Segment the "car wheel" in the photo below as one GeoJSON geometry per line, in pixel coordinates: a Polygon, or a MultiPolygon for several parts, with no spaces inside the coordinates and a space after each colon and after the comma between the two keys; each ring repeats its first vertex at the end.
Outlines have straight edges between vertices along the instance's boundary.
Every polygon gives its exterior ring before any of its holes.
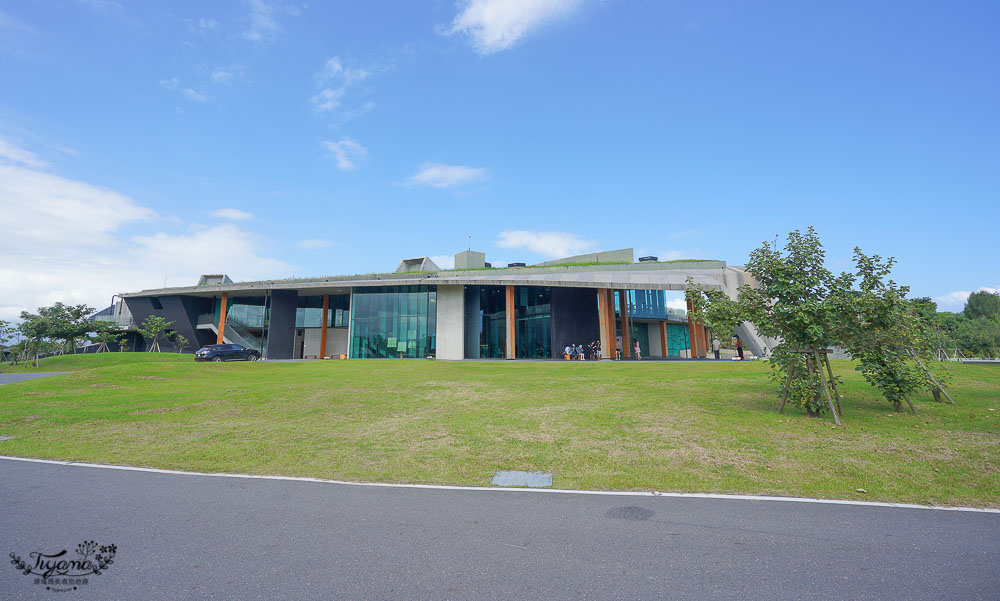
{"type": "Polygon", "coordinates": [[[217,356],[210,359],[214,362],[222,362],[223,360],[224,359],[220,356],[217,356]]]}
{"type": "Polygon", "coordinates": [[[248,361],[249,361],[253,362],[258,361],[259,357],[255,354],[251,354],[250,356],[249,354],[248,361]]]}

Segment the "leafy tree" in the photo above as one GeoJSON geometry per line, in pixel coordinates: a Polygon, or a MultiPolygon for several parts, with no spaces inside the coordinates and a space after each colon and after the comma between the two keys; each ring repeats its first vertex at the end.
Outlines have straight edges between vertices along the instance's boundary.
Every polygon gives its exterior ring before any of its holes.
{"type": "Polygon", "coordinates": [[[95,338],[99,345],[97,352],[110,352],[109,344],[114,343],[120,347],[124,340],[125,336],[116,323],[108,321],[95,321],[94,326],[96,334],[95,338]]]}
{"type": "Polygon", "coordinates": [[[184,348],[190,345],[190,341],[184,336],[178,332],[174,332],[174,341],[178,349],[178,353],[182,353],[184,348]]]}
{"type": "Polygon", "coordinates": [[[894,260],[864,254],[859,248],[855,249],[856,272],[835,275],[824,266],[825,253],[814,229],[810,227],[807,232],[791,231],[783,248],[767,242],[751,253],[745,269],[756,281],[756,286],[740,286],[736,300],[719,291],[705,291],[689,279],[687,297],[692,305],[692,318],[718,331],[726,331],[744,320],[752,323],[760,334],[780,341],[769,358],[773,378],[783,385],[782,409],[787,400],[802,407],[813,417],[829,409],[838,424],[841,412],[837,380],[825,352],[829,346],[845,347],[858,362],[857,370],[899,410],[904,401],[916,412],[908,395],[916,391],[929,389],[947,396],[941,381],[926,368],[938,347],[939,333],[934,323],[923,316],[936,313],[936,305],[929,299],[907,300],[908,288],[889,279],[894,260]]]}
{"type": "Polygon", "coordinates": [[[0,319],[0,361],[2,361],[4,356],[4,352],[9,350],[9,344],[12,340],[16,332],[16,328],[6,321],[0,319]]]}
{"type": "Polygon", "coordinates": [[[878,388],[886,399],[892,403],[896,411],[901,411],[904,400],[915,414],[917,412],[908,395],[920,390],[938,389],[932,375],[921,367],[932,359],[934,349],[929,336],[931,329],[929,324],[906,298],[908,287],[898,285],[888,278],[895,260],[874,255],[870,256],[855,247],[854,255],[857,274],[844,274],[830,298],[830,305],[837,310],[836,337],[859,364],[856,368],[872,386],[878,388]]]}
{"type": "Polygon", "coordinates": [[[968,319],[973,320],[980,318],[985,318],[990,320],[997,324],[1000,324],[1000,294],[990,292],[984,291],[975,292],[970,295],[964,308],[963,313],[968,319]]]}
{"type": "Polygon", "coordinates": [[[38,367],[38,357],[42,352],[46,339],[51,337],[54,330],[52,326],[51,319],[39,314],[32,314],[22,310],[20,316],[21,322],[18,326],[18,330],[24,339],[25,344],[22,351],[24,357],[32,356],[32,366],[38,367]]]}
{"type": "Polygon", "coordinates": [[[973,319],[963,319],[958,321],[955,333],[958,348],[966,355],[972,357],[982,357],[987,358],[1000,357],[1000,326],[987,317],[980,317],[973,319]]]}
{"type": "Polygon", "coordinates": [[[149,345],[147,352],[160,352],[159,341],[159,336],[169,328],[174,322],[159,316],[150,315],[143,321],[137,329],[149,345]]]}
{"type": "Polygon", "coordinates": [[[730,299],[722,292],[704,291],[699,286],[689,287],[687,296],[693,305],[692,318],[705,323],[715,331],[727,331],[742,321],[750,321],[761,335],[780,340],[769,359],[773,378],[783,384],[784,398],[804,408],[812,416],[817,416],[828,407],[833,414],[836,422],[840,420],[832,398],[837,395],[835,380],[831,379],[832,371],[820,353],[836,341],[833,335],[837,315],[827,301],[831,290],[843,285],[824,265],[825,254],[815,231],[811,226],[805,234],[797,230],[790,233],[782,250],[777,243],[764,242],[762,246],[752,252],[745,269],[756,281],[756,288],[746,285],[739,287],[737,299],[730,299]]]}
{"type": "Polygon", "coordinates": [[[40,307],[38,311],[40,316],[48,319],[50,325],[47,337],[56,340],[60,340],[75,353],[76,349],[76,340],[95,330],[94,322],[88,319],[88,316],[94,313],[94,309],[84,304],[76,305],[65,305],[61,302],[57,302],[49,307],[40,307]]]}

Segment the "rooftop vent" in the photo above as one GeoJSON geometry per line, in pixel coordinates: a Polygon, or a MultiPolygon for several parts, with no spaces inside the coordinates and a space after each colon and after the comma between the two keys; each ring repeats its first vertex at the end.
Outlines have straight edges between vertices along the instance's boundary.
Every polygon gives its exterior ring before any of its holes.
{"type": "Polygon", "coordinates": [[[417,258],[405,259],[401,261],[395,272],[397,273],[416,272],[432,272],[440,271],[440,268],[428,257],[419,257],[417,258]]]}
{"type": "Polygon", "coordinates": [[[227,274],[206,274],[201,276],[197,285],[202,286],[225,284],[233,283],[227,274]]]}
{"type": "Polygon", "coordinates": [[[657,262],[659,257],[655,256],[642,256],[644,257],[639,257],[638,261],[641,262],[657,262]]]}
{"type": "Polygon", "coordinates": [[[525,267],[527,263],[521,262],[511,262],[513,263],[508,263],[507,267],[525,267]]]}

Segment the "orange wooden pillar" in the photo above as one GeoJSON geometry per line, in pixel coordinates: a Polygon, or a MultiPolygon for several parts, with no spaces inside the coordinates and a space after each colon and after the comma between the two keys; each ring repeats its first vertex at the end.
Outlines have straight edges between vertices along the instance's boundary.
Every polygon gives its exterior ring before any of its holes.
{"type": "Polygon", "coordinates": [[[514,286],[509,284],[506,288],[506,359],[516,359],[515,332],[516,321],[515,317],[514,286]]]}
{"type": "Polygon", "coordinates": [[[322,311],[323,319],[321,331],[320,352],[320,358],[326,358],[327,336],[327,332],[329,317],[329,294],[323,294],[323,300],[322,311]]]}
{"type": "Polygon", "coordinates": [[[220,307],[220,316],[217,331],[217,340],[216,344],[224,344],[224,333],[227,314],[228,292],[223,292],[220,307]]]}
{"type": "Polygon", "coordinates": [[[631,354],[630,326],[628,308],[628,296],[626,290],[619,290],[619,296],[621,316],[622,344],[622,352],[624,358],[629,358],[631,354]]]}
{"type": "Polygon", "coordinates": [[[689,355],[691,359],[699,356],[698,349],[698,337],[696,325],[691,316],[693,311],[693,305],[691,301],[687,301],[688,326],[689,334],[689,355]]]}
{"type": "Polygon", "coordinates": [[[666,321],[659,321],[659,330],[661,345],[661,357],[668,357],[668,341],[667,336],[666,321]]]}

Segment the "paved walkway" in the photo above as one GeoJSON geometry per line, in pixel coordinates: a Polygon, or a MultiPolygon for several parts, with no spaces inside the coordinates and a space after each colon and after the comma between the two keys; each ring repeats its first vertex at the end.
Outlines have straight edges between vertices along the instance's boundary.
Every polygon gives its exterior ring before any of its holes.
{"type": "MultiPolygon", "coordinates": [[[[0,460],[0,550],[25,556],[35,550],[54,553],[93,539],[98,545],[118,545],[113,565],[66,599],[477,599],[836,600],[840,599],[919,600],[996,599],[1000,590],[1000,514],[788,502],[399,488],[142,472],[0,460]]],[[[0,570],[0,599],[52,599],[54,595],[6,563],[0,570]]]]}
{"type": "Polygon", "coordinates": [[[61,375],[68,372],[36,372],[34,373],[14,373],[8,374],[4,373],[0,373],[0,385],[29,380],[48,377],[57,375],[61,375]]]}

